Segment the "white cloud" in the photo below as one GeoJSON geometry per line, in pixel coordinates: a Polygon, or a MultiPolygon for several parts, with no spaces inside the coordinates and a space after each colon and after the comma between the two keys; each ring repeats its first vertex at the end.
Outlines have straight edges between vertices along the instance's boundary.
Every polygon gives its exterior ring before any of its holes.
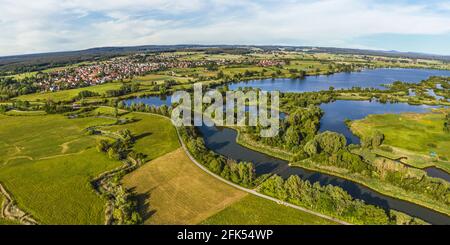
{"type": "MultiPolygon", "coordinates": [[[[442,7],[437,11],[431,11],[432,7],[426,4],[410,4],[380,3],[369,1],[347,0],[297,1],[293,0],[280,2],[272,0],[256,1],[236,1],[214,0],[210,1],[160,0],[99,0],[95,1],[81,0],[42,0],[38,1],[16,0],[0,0],[0,55],[61,50],[69,50],[112,45],[173,44],[184,43],[251,44],[297,44],[359,47],[363,45],[350,41],[358,37],[380,34],[411,34],[440,35],[450,32],[450,14],[442,7]]],[[[443,2],[435,6],[449,6],[443,2]]]]}

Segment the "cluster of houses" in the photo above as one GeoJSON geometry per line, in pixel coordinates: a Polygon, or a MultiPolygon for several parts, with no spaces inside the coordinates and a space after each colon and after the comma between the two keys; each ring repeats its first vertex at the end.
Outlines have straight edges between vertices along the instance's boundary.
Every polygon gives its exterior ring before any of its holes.
{"type": "Polygon", "coordinates": [[[210,59],[192,60],[184,60],[177,57],[160,55],[146,58],[147,59],[136,59],[136,56],[114,58],[107,61],[100,62],[93,64],[87,64],[75,67],[71,67],[43,74],[38,77],[37,83],[41,91],[55,91],[74,88],[92,86],[101,84],[112,81],[127,79],[137,76],[141,76],[153,71],[180,68],[188,68],[212,65],[220,66],[234,64],[251,63],[262,67],[270,66],[283,65],[285,62],[274,60],[260,60],[244,61],[239,59],[235,60],[222,59],[208,60],[210,59]]]}
{"type": "Polygon", "coordinates": [[[281,66],[285,65],[285,63],[284,61],[276,60],[265,59],[263,60],[259,60],[256,65],[263,67],[277,66],[281,66]]]}

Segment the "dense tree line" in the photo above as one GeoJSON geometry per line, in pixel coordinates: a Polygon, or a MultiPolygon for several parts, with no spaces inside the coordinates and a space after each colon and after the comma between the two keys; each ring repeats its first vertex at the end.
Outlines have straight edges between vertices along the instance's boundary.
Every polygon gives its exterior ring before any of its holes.
{"type": "Polygon", "coordinates": [[[60,102],[46,101],[45,104],[42,109],[45,111],[49,114],[55,114],[64,113],[68,112],[73,111],[73,107],[60,102]]]}
{"type": "Polygon", "coordinates": [[[249,126],[244,129],[244,132],[248,134],[250,138],[256,141],[261,142],[267,145],[295,152],[297,150],[310,139],[315,135],[319,127],[321,117],[323,113],[319,107],[310,105],[312,106],[297,108],[291,112],[285,120],[281,120],[279,134],[275,137],[260,137],[261,126],[249,126]]]}
{"type": "Polygon", "coordinates": [[[280,107],[287,111],[292,111],[299,107],[307,107],[311,105],[319,105],[323,103],[328,103],[335,100],[336,94],[332,91],[323,91],[319,92],[315,92],[293,93],[285,93],[281,94],[280,103],[280,107]]]}
{"type": "MultiPolygon", "coordinates": [[[[346,146],[346,141],[343,135],[333,132],[324,132],[317,135],[311,140],[306,143],[303,150],[299,150],[293,161],[299,161],[308,158],[313,162],[322,165],[333,166],[347,170],[351,173],[357,173],[370,178],[378,178],[391,184],[399,187],[407,191],[425,195],[433,199],[443,203],[450,204],[450,189],[448,183],[442,180],[431,178],[425,174],[418,176],[413,174],[409,174],[408,167],[403,167],[405,171],[400,171],[393,167],[378,165],[365,161],[360,155],[350,152],[349,147],[346,146]]],[[[384,137],[381,133],[377,132],[372,136],[366,137],[363,141],[364,147],[379,147],[382,143],[384,137]]]]}
{"type": "MultiPolygon", "coordinates": [[[[259,187],[259,191],[267,195],[316,211],[356,224],[397,224],[396,216],[391,215],[381,208],[371,205],[366,204],[362,201],[354,199],[342,188],[330,185],[322,186],[317,182],[312,184],[308,181],[301,180],[297,175],[292,175],[287,180],[283,180],[280,176],[274,176],[262,183],[259,187]]],[[[412,217],[408,223],[416,223],[412,217]]]]}
{"type": "Polygon", "coordinates": [[[100,95],[99,93],[87,90],[83,90],[82,92],[81,90],[75,98],[76,99],[82,99],[92,97],[98,96],[100,95]]]}
{"type": "Polygon", "coordinates": [[[32,78],[27,77],[21,80],[20,81],[14,78],[10,77],[0,77],[0,101],[5,101],[9,99],[10,98],[25,94],[34,93],[38,91],[38,89],[35,85],[32,78]]]}
{"type": "Polygon", "coordinates": [[[141,102],[139,103],[131,103],[131,105],[127,105],[123,102],[118,103],[118,108],[132,111],[145,112],[163,115],[164,116],[170,117],[170,115],[172,108],[167,106],[168,105],[155,106],[146,104],[141,102]]]}
{"type": "Polygon", "coordinates": [[[211,151],[206,148],[203,138],[199,135],[194,127],[183,127],[179,128],[180,134],[188,149],[195,159],[196,159],[214,173],[237,184],[247,187],[252,187],[255,185],[256,177],[255,169],[253,164],[248,162],[235,162],[234,160],[228,159],[211,151]]]}
{"type": "Polygon", "coordinates": [[[125,95],[131,93],[138,92],[140,88],[140,84],[138,83],[132,83],[130,84],[123,84],[119,89],[115,90],[109,90],[105,91],[105,96],[108,97],[117,97],[125,95]]]}
{"type": "Polygon", "coordinates": [[[301,160],[309,157],[313,161],[320,164],[334,166],[346,169],[353,173],[359,173],[371,176],[373,168],[370,164],[365,163],[362,158],[358,155],[350,152],[346,146],[347,142],[343,135],[333,132],[326,131],[317,135],[305,144],[303,151],[299,150],[294,160],[301,160]]]}

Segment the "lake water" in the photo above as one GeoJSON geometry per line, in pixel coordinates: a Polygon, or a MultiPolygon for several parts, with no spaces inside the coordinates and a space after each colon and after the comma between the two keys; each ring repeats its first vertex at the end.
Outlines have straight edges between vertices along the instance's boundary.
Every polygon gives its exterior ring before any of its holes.
{"type": "Polygon", "coordinates": [[[170,106],[171,104],[171,96],[169,95],[167,96],[151,96],[135,98],[125,100],[125,104],[128,106],[129,106],[133,103],[137,104],[142,103],[150,105],[153,105],[158,107],[163,105],[170,106]]]}
{"type": "Polygon", "coordinates": [[[439,169],[435,167],[429,167],[424,169],[427,173],[428,176],[439,178],[443,179],[449,182],[450,182],[450,174],[449,174],[443,170],[439,169]]]}
{"type": "Polygon", "coordinates": [[[245,81],[229,84],[229,88],[233,90],[237,89],[240,87],[250,87],[259,88],[266,91],[270,91],[277,90],[281,92],[306,92],[328,90],[331,86],[337,89],[348,89],[354,87],[386,89],[382,84],[389,84],[395,81],[401,81],[413,83],[417,83],[431,76],[450,76],[450,71],[442,70],[418,69],[396,69],[381,68],[379,69],[367,69],[360,72],[343,73],[337,73],[329,75],[307,76],[303,79],[291,79],[283,78],[256,80],[245,81]]]}
{"type": "Polygon", "coordinates": [[[343,134],[346,138],[348,143],[359,144],[360,142],[359,138],[352,133],[345,123],[345,119],[355,120],[362,119],[371,114],[384,114],[388,113],[395,114],[407,112],[411,112],[420,113],[429,111],[432,108],[436,108],[436,106],[418,105],[410,105],[406,103],[394,103],[392,104],[388,103],[384,104],[376,101],[347,101],[340,100],[319,105],[324,112],[324,116],[321,118],[319,131],[334,131],[343,134]]]}

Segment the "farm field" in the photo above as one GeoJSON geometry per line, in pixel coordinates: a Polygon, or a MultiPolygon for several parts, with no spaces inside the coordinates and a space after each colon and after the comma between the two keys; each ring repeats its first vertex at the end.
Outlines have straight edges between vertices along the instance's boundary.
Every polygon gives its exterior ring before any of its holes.
{"type": "Polygon", "coordinates": [[[247,196],[214,215],[201,222],[202,224],[211,225],[271,225],[302,225],[306,224],[310,225],[327,224],[337,224],[332,221],[282,205],[276,203],[253,195],[247,195],[247,196]]]}
{"type": "Polygon", "coordinates": [[[450,172],[450,140],[450,135],[443,130],[444,120],[444,114],[440,113],[436,113],[416,114],[409,113],[405,114],[397,114],[371,115],[364,119],[351,122],[351,127],[352,131],[361,136],[373,134],[375,131],[379,131],[385,135],[384,145],[392,146],[392,152],[376,152],[393,158],[406,157],[405,163],[421,168],[434,165],[447,171],[450,172]],[[438,159],[429,155],[436,154],[438,159]]]}
{"type": "Polygon", "coordinates": [[[145,224],[196,224],[244,197],[246,193],[229,186],[207,174],[194,165],[185,154],[182,148],[178,149],[160,157],[148,163],[124,177],[123,182],[127,188],[132,188],[139,198],[140,210],[145,224]]]}

